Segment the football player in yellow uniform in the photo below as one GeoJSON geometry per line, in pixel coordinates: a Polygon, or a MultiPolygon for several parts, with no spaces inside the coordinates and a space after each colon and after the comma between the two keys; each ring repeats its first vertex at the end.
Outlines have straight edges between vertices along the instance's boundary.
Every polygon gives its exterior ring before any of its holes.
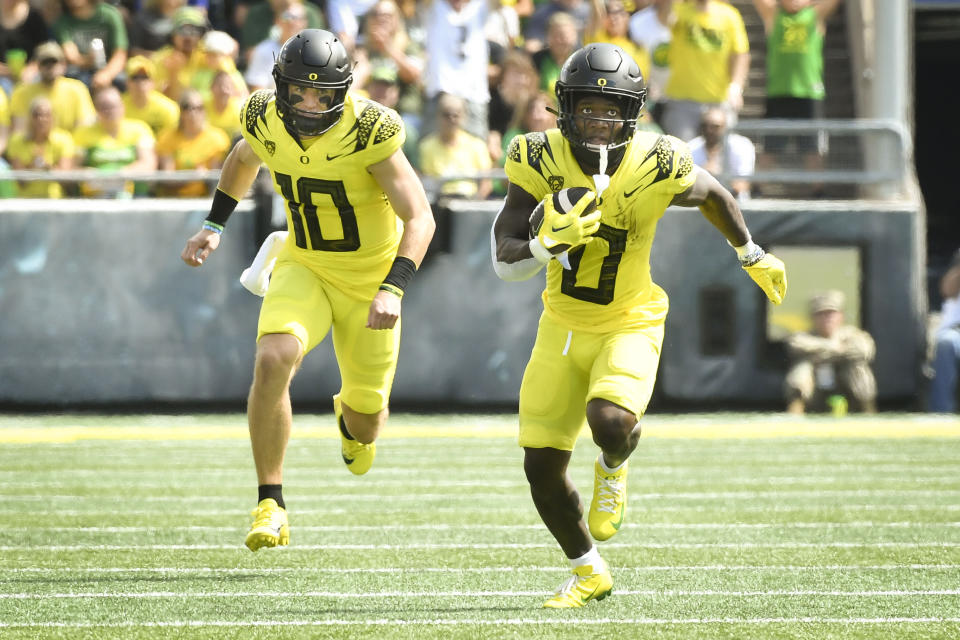
{"type": "Polygon", "coordinates": [[[735,249],[744,268],[776,305],[782,301],[787,286],[783,263],[754,244],[733,196],[705,171],[693,164],[687,145],[675,138],[635,129],[646,94],[638,64],[616,45],[595,42],[577,51],[564,63],[556,87],[559,128],[515,137],[510,143],[506,165],[509,191],[491,232],[496,273],[504,280],[525,280],[546,266],[546,285],[537,337],[520,389],[519,444],[525,449],[524,467],[537,511],[573,566],[573,574],[543,606],[551,608],[578,607],[612,592],[612,577],[594,542],[616,535],[623,521],[627,493],[627,460],[641,437],[639,422],[652,395],[668,305],[666,293],[651,280],[649,258],[657,221],[669,205],[697,206],[735,249]],[[578,493],[567,475],[567,466],[585,419],[601,452],[595,463],[594,493],[586,523],[578,493]],[[552,194],[574,186],[592,190],[576,202],[555,208],[552,194]],[[542,200],[544,216],[531,231],[531,213],[542,200]],[[581,216],[596,197],[598,210],[581,216]]]}
{"type": "Polygon", "coordinates": [[[334,409],[341,436],[343,460],[354,474],[366,473],[374,459],[376,437],[386,421],[389,395],[396,366],[400,336],[401,297],[424,256],[436,226],[421,182],[401,149],[406,134],[398,113],[375,102],[349,97],[353,63],[341,42],[328,31],[307,28],[291,38],[282,47],[273,70],[277,90],[252,93],[241,110],[242,136],[226,159],[207,221],[187,242],[181,257],[189,266],[200,266],[218,246],[226,219],[251,186],[263,162],[270,169],[276,190],[287,202],[288,237],[279,254],[260,311],[254,377],[248,400],[249,427],[259,486],[258,506],[245,543],[251,550],[288,544],[289,528],[282,492],[282,465],[293,419],[288,388],[303,357],[331,331],[342,382],[341,391],[334,396],[334,409]]]}

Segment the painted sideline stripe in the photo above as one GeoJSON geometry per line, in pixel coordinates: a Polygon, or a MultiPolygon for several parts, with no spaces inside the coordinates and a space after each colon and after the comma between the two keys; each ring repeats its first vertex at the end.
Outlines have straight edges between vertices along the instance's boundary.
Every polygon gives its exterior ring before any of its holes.
{"type": "MultiPolygon", "coordinates": [[[[794,513],[820,510],[824,505],[820,504],[800,505],[771,505],[727,507],[723,505],[696,505],[688,506],[668,505],[652,507],[634,504],[631,510],[635,513],[687,513],[691,512],[730,513],[794,513]]],[[[940,511],[949,512],[960,511],[960,504],[872,504],[842,505],[843,511],[868,511],[872,512],[893,511],[940,511]]],[[[30,514],[34,518],[43,515],[49,517],[103,517],[110,518],[118,515],[116,510],[58,510],[52,514],[30,514]]],[[[182,516],[215,517],[225,516],[233,518],[245,510],[241,508],[230,510],[212,510],[192,511],[178,510],[177,515],[182,516]]],[[[340,508],[316,509],[297,508],[294,512],[298,515],[329,515],[356,514],[356,509],[340,508]]],[[[457,506],[455,507],[431,507],[432,512],[444,513],[453,512],[460,513],[477,511],[489,514],[489,507],[477,507],[457,506]]],[[[137,509],[124,509],[123,516],[170,516],[170,511],[137,509]]],[[[24,516],[24,510],[0,508],[0,516],[24,516]]],[[[407,508],[391,509],[380,508],[377,512],[407,511],[407,508]]]]}
{"type": "MultiPolygon", "coordinates": [[[[440,592],[418,591],[348,592],[319,591],[289,592],[276,591],[222,592],[199,592],[195,591],[173,592],[122,592],[114,593],[90,592],[38,594],[34,593],[0,593],[0,599],[33,600],[60,599],[138,599],[191,598],[329,598],[338,599],[379,598],[468,598],[493,597],[541,597],[551,595],[549,591],[504,591],[481,590],[477,591],[444,591],[440,592]]],[[[808,590],[729,591],[719,590],[641,590],[617,589],[615,593],[619,596],[627,595],[653,597],[794,597],[806,596],[827,597],[896,597],[960,595],[960,589],[930,590],[866,590],[862,591],[808,590]]]]}
{"type": "MultiPolygon", "coordinates": [[[[716,549],[777,548],[781,549],[812,548],[960,548],[960,542],[929,541],[905,541],[901,542],[832,542],[816,543],[796,542],[762,543],[604,543],[603,548],[658,549],[716,549]]],[[[298,545],[278,549],[278,552],[329,550],[445,550],[464,549],[479,550],[502,549],[556,549],[556,543],[418,543],[402,545],[378,544],[332,544],[298,545]]],[[[155,550],[240,550],[243,545],[185,544],[154,544],[150,545],[12,545],[0,546],[0,551],[122,551],[155,550]]]]}
{"type": "MultiPolygon", "coordinates": [[[[641,492],[641,498],[645,500],[661,499],[670,500],[683,499],[706,500],[776,498],[799,496],[817,498],[826,496],[845,497],[885,497],[924,496],[928,497],[960,495],[960,489],[809,489],[803,490],[737,491],[703,492],[641,492]]],[[[365,493],[346,493],[304,496],[297,498],[297,502],[354,502],[358,501],[391,502],[421,502],[429,500],[440,500],[451,504],[458,501],[473,502],[479,499],[495,499],[501,502],[522,502],[526,505],[530,499],[526,493],[514,495],[501,492],[471,492],[460,497],[447,493],[410,493],[402,495],[391,495],[372,493],[368,487],[365,493]]],[[[164,495],[132,496],[128,494],[111,496],[71,494],[11,495],[0,493],[0,502],[66,500],[75,501],[114,502],[197,503],[196,495],[172,496],[164,495]]],[[[209,496],[208,499],[222,499],[230,496],[209,496]]]]}
{"type": "MultiPolygon", "coordinates": [[[[357,573],[390,574],[410,573],[411,569],[403,567],[354,568],[290,567],[283,568],[269,567],[260,568],[162,567],[149,568],[109,567],[71,567],[59,568],[28,567],[24,568],[4,568],[0,574],[77,573],[95,573],[206,574],[254,574],[314,573],[353,574],[357,573]]],[[[947,570],[960,569],[960,564],[911,564],[905,565],[888,564],[882,565],[668,565],[615,568],[618,574],[627,572],[708,571],[850,571],[947,570]]],[[[553,566],[532,566],[520,567],[510,566],[506,567],[417,567],[414,571],[426,573],[453,574],[543,572],[569,574],[568,568],[553,566]]]]}
{"type": "Polygon", "coordinates": [[[733,624],[765,625],[780,624],[855,624],[874,625],[897,624],[927,624],[960,623],[960,617],[876,617],[872,618],[806,617],[739,618],[727,617],[703,618],[597,618],[589,619],[577,617],[547,620],[540,618],[527,619],[519,618],[497,620],[479,619],[408,619],[340,620],[301,620],[211,621],[206,620],[133,622],[129,621],[110,623],[79,622],[75,623],[55,622],[0,623],[0,628],[148,628],[217,627],[221,628],[238,627],[242,628],[261,627],[401,626],[418,625],[445,626],[552,626],[627,625],[700,625],[733,624]]]}
{"type": "MultiPolygon", "coordinates": [[[[908,426],[904,425],[904,416],[886,418],[872,417],[855,417],[842,420],[823,420],[785,417],[777,415],[749,420],[725,418],[675,420],[663,418],[643,422],[644,436],[650,438],[688,439],[789,438],[960,438],[960,421],[950,416],[925,416],[921,419],[907,418],[908,426]]],[[[226,424],[222,425],[170,426],[161,425],[41,427],[0,427],[0,443],[18,444],[41,443],[69,443],[84,440],[202,440],[249,439],[247,425],[226,424]]],[[[513,417],[495,422],[464,424],[452,419],[450,425],[423,427],[405,424],[393,424],[384,430],[382,439],[413,438],[516,438],[517,430],[513,417]]],[[[296,426],[291,436],[295,439],[336,439],[340,436],[331,426],[296,426]]]]}
{"type": "MultiPolygon", "coordinates": [[[[625,523],[620,530],[633,529],[638,530],[649,529],[676,530],[721,529],[746,530],[787,528],[791,529],[850,528],[897,528],[960,527],[960,522],[891,522],[858,521],[854,522],[795,522],[773,523],[641,523],[637,524],[625,523]]],[[[429,531],[494,530],[540,530],[545,528],[542,523],[513,525],[491,524],[455,524],[381,525],[296,525],[296,531],[327,532],[376,531],[408,531],[425,530],[429,531]]],[[[245,528],[240,526],[186,526],[164,527],[149,526],[83,527],[43,527],[31,526],[30,531],[98,533],[115,533],[192,531],[235,532],[245,528]]],[[[22,531],[22,527],[0,527],[0,532],[13,530],[22,531]]]]}

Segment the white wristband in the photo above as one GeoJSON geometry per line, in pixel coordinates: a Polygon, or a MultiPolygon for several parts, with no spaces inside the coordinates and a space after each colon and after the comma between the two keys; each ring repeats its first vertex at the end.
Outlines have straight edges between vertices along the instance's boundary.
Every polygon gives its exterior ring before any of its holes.
{"type": "Polygon", "coordinates": [[[757,245],[750,239],[747,243],[741,246],[737,247],[731,244],[737,253],[738,259],[742,260],[744,257],[749,255],[761,248],[757,245]]]}
{"type": "Polygon", "coordinates": [[[536,260],[542,264],[547,264],[554,256],[540,241],[537,236],[529,241],[528,247],[529,246],[531,253],[536,260]]]}

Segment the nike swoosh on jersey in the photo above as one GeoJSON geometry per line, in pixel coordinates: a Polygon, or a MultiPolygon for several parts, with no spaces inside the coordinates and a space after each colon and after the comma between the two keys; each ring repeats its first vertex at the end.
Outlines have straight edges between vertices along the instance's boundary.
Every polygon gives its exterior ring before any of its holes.
{"type": "Polygon", "coordinates": [[[635,192],[641,188],[640,186],[639,186],[629,192],[625,191],[623,193],[624,198],[626,199],[632,196],[635,192]]]}
{"type": "Polygon", "coordinates": [[[326,157],[327,161],[331,161],[344,155],[345,154],[337,154],[332,156],[326,153],[326,157]]]}

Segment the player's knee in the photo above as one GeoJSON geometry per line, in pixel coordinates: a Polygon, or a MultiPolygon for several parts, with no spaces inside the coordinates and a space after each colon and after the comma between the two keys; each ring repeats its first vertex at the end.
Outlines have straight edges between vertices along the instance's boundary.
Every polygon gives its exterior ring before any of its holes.
{"type": "Polygon", "coordinates": [[[534,491],[541,487],[545,488],[559,484],[563,484],[566,470],[565,458],[555,455],[556,450],[527,448],[525,452],[524,463],[524,471],[528,482],[534,491]]]}
{"type": "Polygon", "coordinates": [[[603,451],[613,451],[618,450],[624,446],[635,430],[639,430],[636,416],[631,412],[610,402],[597,399],[589,401],[587,408],[587,420],[592,432],[594,441],[603,451]]]}
{"type": "Polygon", "coordinates": [[[299,341],[292,336],[283,336],[287,339],[276,338],[266,339],[270,336],[265,336],[258,345],[255,369],[255,377],[262,380],[289,379],[299,360],[301,351],[299,341]]]}

